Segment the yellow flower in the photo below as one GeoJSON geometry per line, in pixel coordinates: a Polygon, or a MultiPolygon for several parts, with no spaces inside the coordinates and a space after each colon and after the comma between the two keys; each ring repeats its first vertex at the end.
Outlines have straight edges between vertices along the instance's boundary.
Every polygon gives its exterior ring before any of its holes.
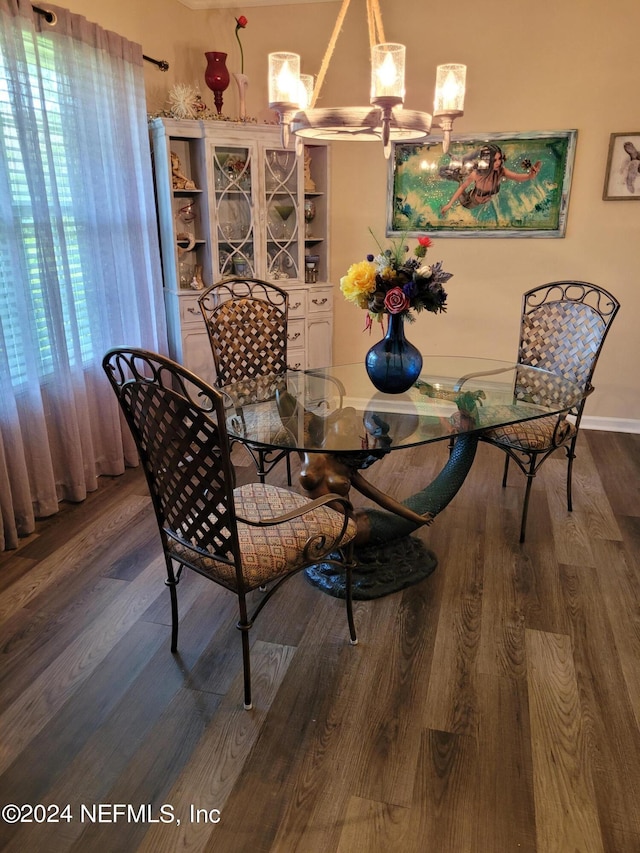
{"type": "Polygon", "coordinates": [[[375,290],[376,265],[368,261],[363,261],[351,265],[348,270],[347,275],[341,278],[340,283],[340,288],[345,298],[349,301],[353,302],[362,308],[367,308],[367,303],[368,295],[375,290]]]}
{"type": "Polygon", "coordinates": [[[397,273],[395,269],[391,266],[385,266],[380,272],[380,277],[385,280],[392,280],[396,277],[397,273]]]}

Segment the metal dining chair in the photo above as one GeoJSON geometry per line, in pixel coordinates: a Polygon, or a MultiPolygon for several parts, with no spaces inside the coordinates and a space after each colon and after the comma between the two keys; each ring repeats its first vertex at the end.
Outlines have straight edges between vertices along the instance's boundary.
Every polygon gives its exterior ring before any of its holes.
{"type": "MultiPolygon", "coordinates": [[[[502,485],[506,487],[510,460],[514,461],[527,478],[520,528],[520,542],[524,542],[531,487],[534,479],[543,462],[560,447],[565,447],[567,462],[566,494],[568,511],[572,511],[572,474],[576,443],[586,399],[594,390],[591,380],[606,336],[620,306],[618,300],[605,289],[590,283],[578,281],[554,281],[527,291],[523,296],[518,357],[518,364],[540,368],[578,383],[585,393],[579,404],[565,413],[492,429],[482,433],[480,440],[500,449],[506,454],[502,485]]],[[[515,398],[543,404],[554,396],[553,383],[533,384],[524,378],[524,373],[516,381],[515,398]]]]}
{"type": "MultiPolygon", "coordinates": [[[[236,400],[242,400],[242,383],[251,384],[251,396],[247,395],[245,402],[258,402],[254,380],[260,379],[258,392],[262,401],[273,399],[279,383],[278,376],[287,370],[287,341],[288,293],[279,287],[259,279],[235,277],[224,280],[206,289],[198,300],[208,333],[216,374],[216,386],[221,389],[233,383],[236,400]]],[[[285,458],[287,467],[287,482],[291,486],[291,471],[289,450],[267,451],[245,445],[255,462],[260,482],[264,482],[266,476],[281,459],[285,458]]]]}
{"type": "Polygon", "coordinates": [[[249,631],[264,605],[289,577],[307,567],[322,562],[336,565],[345,572],[347,617],[351,643],[357,643],[353,616],[352,589],[353,540],[356,530],[348,500],[334,493],[312,501],[290,490],[256,482],[236,487],[227,433],[223,395],[183,367],[165,357],[139,349],[115,348],[105,354],[102,365],[114,390],[135,441],[147,481],[159,529],[165,559],[172,614],[171,652],[177,651],[178,627],[177,587],[185,566],[237,595],[242,643],[244,678],[244,708],[252,707],[249,631]],[[249,613],[250,593],[259,596],[249,613]]]}

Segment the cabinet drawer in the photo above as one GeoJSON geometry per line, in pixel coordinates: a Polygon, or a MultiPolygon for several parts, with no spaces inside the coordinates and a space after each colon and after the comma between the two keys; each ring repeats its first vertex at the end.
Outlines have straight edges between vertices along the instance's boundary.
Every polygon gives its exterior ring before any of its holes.
{"type": "Polygon", "coordinates": [[[289,291],[288,314],[289,319],[304,318],[307,312],[307,303],[306,305],[307,293],[304,291],[289,291]]]}
{"type": "Polygon", "coordinates": [[[300,320],[289,320],[287,327],[287,350],[289,351],[293,349],[304,348],[305,346],[305,323],[304,318],[300,320]]]}
{"type": "Polygon", "coordinates": [[[315,288],[310,291],[309,296],[309,314],[321,312],[331,312],[333,305],[333,289],[329,287],[325,288],[315,288]]]}
{"type": "Polygon", "coordinates": [[[189,295],[179,295],[180,317],[181,325],[185,325],[194,324],[203,325],[204,321],[202,315],[198,302],[198,295],[189,295]]]}
{"type": "Polygon", "coordinates": [[[306,359],[305,350],[301,348],[287,350],[287,367],[291,370],[306,370],[306,359]]]}

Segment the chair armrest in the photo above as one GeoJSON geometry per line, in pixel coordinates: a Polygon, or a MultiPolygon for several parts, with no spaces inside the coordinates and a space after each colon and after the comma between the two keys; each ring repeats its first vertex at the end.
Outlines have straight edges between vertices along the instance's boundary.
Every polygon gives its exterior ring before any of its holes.
{"type": "MultiPolygon", "coordinates": [[[[329,493],[307,503],[297,509],[279,516],[265,519],[253,520],[247,519],[240,516],[236,516],[238,521],[249,525],[260,527],[278,525],[302,516],[322,506],[329,504],[341,504],[343,514],[348,518],[353,509],[351,503],[344,497],[336,493],[329,493]]],[[[342,511],[336,508],[337,513],[342,511]]]]}
{"type": "Polygon", "coordinates": [[[348,527],[352,518],[352,506],[346,498],[336,493],[330,493],[309,502],[295,510],[277,517],[252,521],[237,516],[238,521],[257,527],[275,526],[305,515],[311,511],[331,503],[338,516],[343,516],[338,529],[328,530],[318,529],[310,533],[301,551],[302,559],[307,563],[313,562],[321,557],[341,548],[352,540],[355,534],[355,528],[351,535],[347,536],[348,527]],[[340,505],[340,509],[334,505],[340,505]]]}
{"type": "MultiPolygon", "coordinates": [[[[313,376],[317,376],[325,382],[334,385],[337,389],[339,397],[339,408],[343,408],[343,403],[346,392],[345,387],[341,380],[336,377],[323,375],[322,368],[309,368],[304,371],[305,375],[313,376]]],[[[319,401],[323,403],[327,401],[319,401]]]]}
{"type": "Polygon", "coordinates": [[[511,371],[514,367],[510,365],[507,367],[501,368],[467,374],[461,377],[454,386],[454,391],[460,391],[462,387],[468,380],[485,376],[489,376],[511,371]]]}

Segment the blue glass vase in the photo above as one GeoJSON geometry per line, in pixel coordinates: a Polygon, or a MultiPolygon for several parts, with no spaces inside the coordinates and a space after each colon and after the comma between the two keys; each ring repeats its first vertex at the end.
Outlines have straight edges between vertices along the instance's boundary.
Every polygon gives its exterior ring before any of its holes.
{"type": "Polygon", "coordinates": [[[409,389],[419,377],[423,361],[420,351],[404,337],[404,317],[400,314],[390,314],[387,331],[384,337],[370,348],[365,359],[365,365],[369,378],[377,390],[389,394],[399,394],[409,389]]]}

